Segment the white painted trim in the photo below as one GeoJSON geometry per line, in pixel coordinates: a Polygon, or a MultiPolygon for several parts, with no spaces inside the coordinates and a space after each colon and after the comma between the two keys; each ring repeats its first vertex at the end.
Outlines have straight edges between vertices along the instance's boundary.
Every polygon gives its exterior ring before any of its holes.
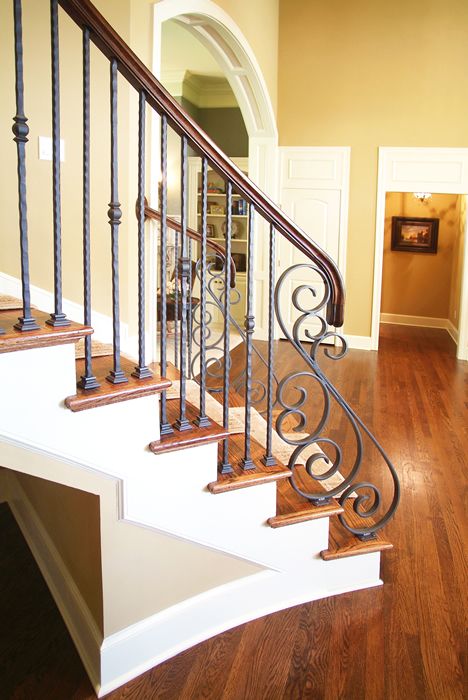
{"type": "MultiPolygon", "coordinates": [[[[104,343],[112,343],[113,338],[112,323],[112,317],[93,310],[92,315],[92,323],[94,331],[93,338],[104,343]]],[[[33,305],[42,310],[51,310],[54,306],[54,297],[53,293],[31,284],[31,300],[33,305]]],[[[5,294],[22,299],[22,293],[21,280],[0,271],[0,294],[5,294]]],[[[138,340],[137,336],[129,336],[129,325],[121,322],[121,348],[124,353],[137,357],[138,340]]],[[[78,323],[83,323],[84,315],[84,309],[82,305],[64,298],[63,303],[63,309],[67,317],[78,323]]]]}
{"type": "Polygon", "coordinates": [[[103,637],[74,580],[28,498],[12,471],[8,471],[8,498],[11,509],[16,520],[55,601],[73,641],[96,693],[100,693],[100,656],[103,637]]]}
{"type": "MultiPolygon", "coordinates": [[[[385,206],[385,192],[394,191],[403,192],[426,191],[437,193],[459,194],[468,195],[468,148],[414,148],[380,147],[379,153],[374,266],[374,277],[372,319],[372,349],[378,350],[382,286],[385,206]]],[[[457,352],[458,359],[468,360],[468,248],[467,233],[465,230],[465,249],[460,310],[460,325],[457,352]]]]}
{"type": "Polygon", "coordinates": [[[370,336],[349,335],[345,333],[344,336],[347,342],[349,349],[368,350],[372,350],[372,340],[370,336]]]}
{"type": "MultiPolygon", "coordinates": [[[[456,344],[458,345],[459,341],[459,331],[451,321],[450,319],[447,319],[447,324],[446,329],[456,344]]],[[[458,358],[461,359],[467,359],[465,358],[458,358]]]]}
{"type": "Polygon", "coordinates": [[[439,328],[446,329],[449,322],[448,319],[442,318],[421,316],[405,315],[401,314],[381,313],[380,318],[381,323],[431,328],[439,328]]]}

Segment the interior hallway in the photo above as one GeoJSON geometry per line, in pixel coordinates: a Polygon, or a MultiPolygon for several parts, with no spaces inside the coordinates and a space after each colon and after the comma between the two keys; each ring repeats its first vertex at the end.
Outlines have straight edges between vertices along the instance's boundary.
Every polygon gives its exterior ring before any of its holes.
{"type": "MultiPolygon", "coordinates": [[[[398,469],[402,486],[402,501],[395,519],[386,529],[386,535],[394,544],[394,549],[384,553],[382,571],[385,586],[304,605],[243,625],[185,652],[107,696],[111,700],[197,700],[202,697],[211,700],[355,699],[384,700],[457,700],[463,698],[463,655],[466,648],[466,505],[464,498],[468,460],[468,364],[456,360],[454,343],[444,330],[382,325],[380,352],[350,351],[347,360],[325,363],[327,372],[385,446],[398,469]]],[[[0,698],[6,700],[90,700],[95,697],[79,658],[25,544],[6,506],[1,504],[0,577],[0,698]]],[[[296,361],[292,350],[284,343],[277,344],[282,368],[296,361]]]]}

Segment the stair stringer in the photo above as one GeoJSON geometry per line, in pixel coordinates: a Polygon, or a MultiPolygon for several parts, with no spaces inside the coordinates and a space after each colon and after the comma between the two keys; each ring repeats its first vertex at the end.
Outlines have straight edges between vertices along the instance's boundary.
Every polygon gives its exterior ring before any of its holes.
{"type": "MultiPolygon", "coordinates": [[[[99,653],[101,694],[166,658],[218,632],[267,613],[336,593],[379,584],[379,552],[330,562],[320,560],[319,552],[327,546],[328,519],[316,520],[278,529],[268,527],[265,520],[276,512],[276,486],[274,482],[217,495],[208,492],[206,485],[217,477],[217,448],[211,444],[156,456],[146,448],[150,441],[158,438],[158,399],[152,396],[72,414],[63,406],[64,397],[74,392],[75,372],[73,344],[3,354],[0,358],[0,383],[4,400],[10,409],[2,421],[0,440],[0,464],[27,473],[31,459],[11,460],[12,445],[28,454],[43,454],[54,464],[63,463],[73,476],[75,487],[86,490],[86,475],[113,480],[120,485],[114,505],[114,520],[127,528],[137,524],[142,533],[148,528],[156,535],[182,540],[243,560],[243,565],[254,567],[255,573],[239,576],[238,580],[186,598],[148,618],[115,631],[106,630],[99,653]]],[[[52,468],[47,474],[34,474],[62,484],[52,468]]],[[[112,598],[112,584],[103,597],[112,598]]]]}

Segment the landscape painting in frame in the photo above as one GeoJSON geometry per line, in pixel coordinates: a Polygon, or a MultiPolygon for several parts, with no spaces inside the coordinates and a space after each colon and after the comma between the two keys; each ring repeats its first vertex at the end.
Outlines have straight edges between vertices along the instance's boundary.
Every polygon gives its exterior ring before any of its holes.
{"type": "Polygon", "coordinates": [[[437,253],[438,235],[439,219],[433,218],[409,217],[402,217],[394,216],[392,219],[392,231],[391,250],[395,251],[410,252],[437,253]]]}

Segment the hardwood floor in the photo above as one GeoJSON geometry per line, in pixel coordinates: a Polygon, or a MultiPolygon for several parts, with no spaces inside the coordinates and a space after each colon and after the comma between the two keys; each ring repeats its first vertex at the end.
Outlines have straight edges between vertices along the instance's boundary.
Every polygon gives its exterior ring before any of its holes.
{"type": "MultiPolygon", "coordinates": [[[[468,457],[468,363],[456,362],[454,345],[445,331],[384,325],[382,329],[380,352],[352,351],[342,362],[325,362],[329,375],[382,441],[397,466],[402,485],[401,506],[394,521],[384,530],[395,549],[383,553],[383,587],[321,600],[256,620],[205,642],[150,671],[107,697],[113,700],[199,700],[302,700],[400,700],[457,700],[463,697],[467,627],[466,496],[468,457]]],[[[5,504],[0,509],[2,539],[0,543],[0,698],[7,700],[87,700],[95,697],[68,634],[5,504]]],[[[279,343],[276,356],[277,366],[282,375],[298,362],[285,343],[279,343]]]]}

